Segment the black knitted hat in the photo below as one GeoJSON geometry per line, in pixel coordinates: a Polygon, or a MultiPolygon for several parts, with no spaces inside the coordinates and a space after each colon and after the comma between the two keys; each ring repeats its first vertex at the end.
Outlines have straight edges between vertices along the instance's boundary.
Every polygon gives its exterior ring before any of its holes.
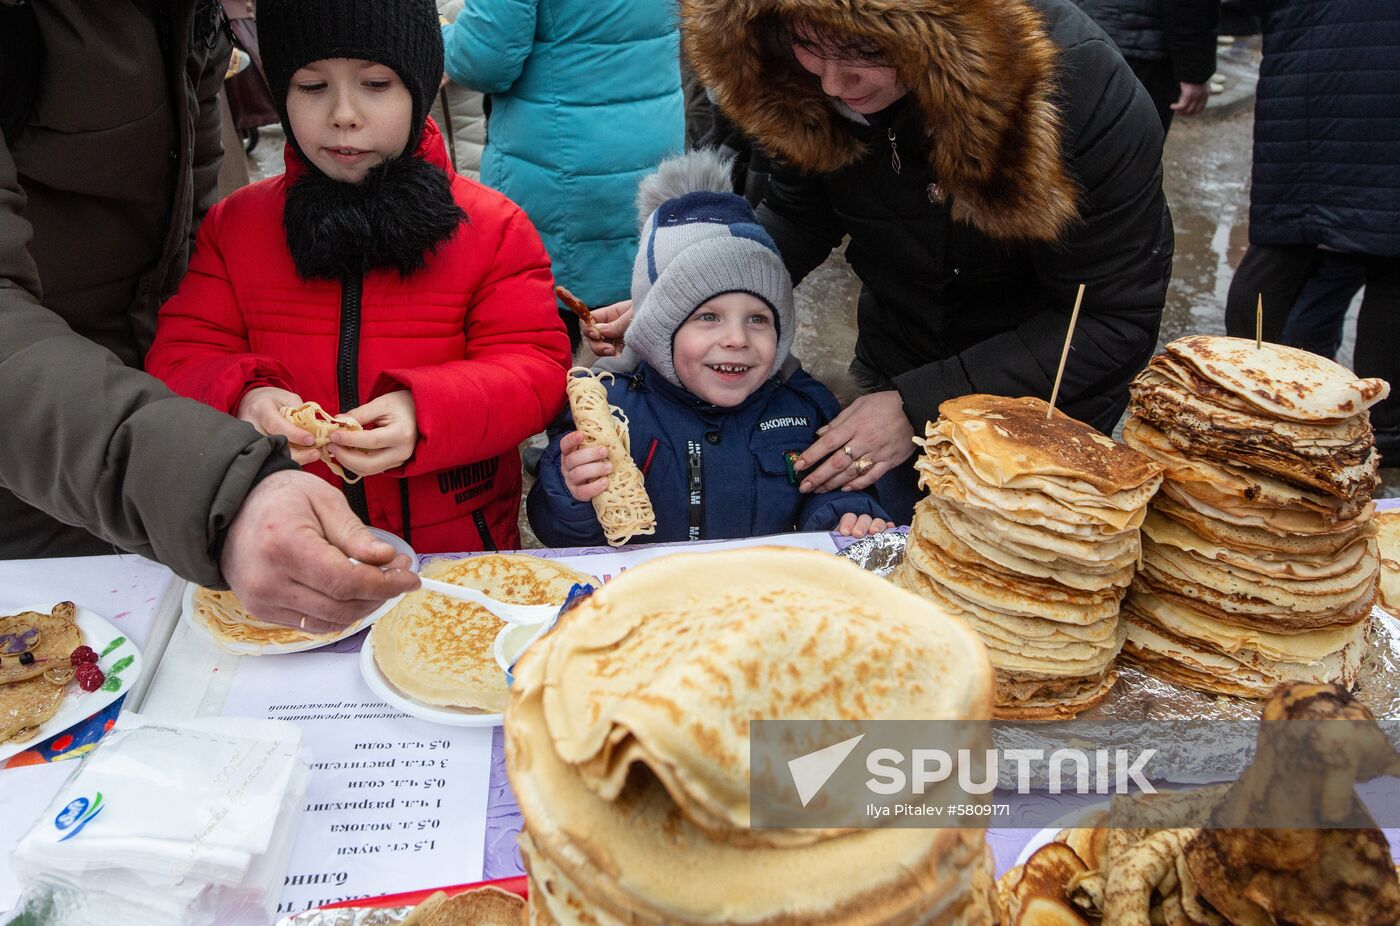
{"type": "Polygon", "coordinates": [[[416,149],[429,108],[436,95],[444,70],[444,55],[438,13],[434,0],[260,0],[257,6],[257,23],[263,65],[288,141],[300,151],[287,118],[286,101],[291,77],[298,69],[314,61],[333,58],[356,58],[374,61],[392,68],[402,79],[413,99],[413,115],[407,153],[416,149]]]}

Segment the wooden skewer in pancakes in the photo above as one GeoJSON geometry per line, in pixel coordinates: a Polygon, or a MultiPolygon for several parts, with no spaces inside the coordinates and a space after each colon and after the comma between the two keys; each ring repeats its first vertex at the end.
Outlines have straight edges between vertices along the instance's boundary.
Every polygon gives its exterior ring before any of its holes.
{"type": "Polygon", "coordinates": [[[620,546],[636,536],[654,534],[656,527],[655,515],[640,471],[630,455],[630,438],[625,413],[609,404],[602,380],[608,373],[595,375],[586,367],[574,367],[568,373],[567,392],[576,429],[584,435],[583,447],[604,446],[612,471],[608,477],[608,488],[591,501],[609,545],[620,546]]]}
{"type": "Polygon", "coordinates": [[[1166,481],[1144,525],[1143,563],[1124,608],[1128,629],[1124,655],[1164,679],[1208,692],[1262,698],[1280,681],[1354,683],[1363,656],[1365,624],[1376,592],[1379,561],[1372,519],[1378,460],[1366,408],[1389,393],[1384,381],[1358,378],[1336,363],[1300,350],[1242,339],[1198,336],[1173,341],[1134,381],[1124,440],[1166,467],[1166,481]]]}
{"type": "Polygon", "coordinates": [[[1161,466],[1036,399],[972,395],[942,403],[938,422],[927,425],[923,457],[916,462],[921,486],[930,493],[916,508],[903,566],[892,577],[897,583],[954,611],[983,636],[996,672],[996,716],[1008,719],[1068,718],[1102,701],[1117,678],[1113,665],[1125,636],[1117,615],[1140,553],[1139,527],[1161,479],[1161,466]]]}

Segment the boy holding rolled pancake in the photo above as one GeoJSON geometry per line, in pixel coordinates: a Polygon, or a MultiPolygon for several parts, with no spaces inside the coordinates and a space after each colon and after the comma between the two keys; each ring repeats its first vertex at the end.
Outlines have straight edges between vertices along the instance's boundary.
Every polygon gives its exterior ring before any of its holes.
{"type": "MultiPolygon", "coordinates": [[[[840,410],[831,391],[800,369],[783,370],[795,332],[791,280],[770,237],[758,223],[749,204],[729,191],[728,164],[713,152],[701,151],[668,160],[640,186],[638,201],[643,227],[632,283],[635,317],[621,358],[603,363],[617,374],[608,387],[608,401],[627,416],[632,457],[642,472],[657,522],[653,542],[744,537],[795,530],[837,530],[857,537],[887,528],[887,517],[874,498],[863,492],[800,493],[790,462],[840,410]]],[[[599,545],[605,539],[590,501],[606,489],[611,468],[604,447],[587,447],[567,416],[554,431],[527,502],[531,527],[547,546],[599,545]]]]}

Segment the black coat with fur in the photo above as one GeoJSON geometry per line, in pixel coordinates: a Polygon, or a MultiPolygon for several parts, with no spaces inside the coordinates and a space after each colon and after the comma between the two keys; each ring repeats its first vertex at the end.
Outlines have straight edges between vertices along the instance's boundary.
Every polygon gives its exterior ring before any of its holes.
{"type": "MultiPolygon", "coordinates": [[[[720,63],[743,39],[705,41],[706,12],[731,18],[739,5],[754,13],[799,7],[805,15],[836,15],[833,0],[688,0],[687,46],[703,66],[712,54],[718,97],[729,116],[782,158],[759,214],[798,281],[849,234],[846,257],[862,281],[856,359],[867,385],[898,389],[917,431],[947,398],[972,393],[1049,397],[1078,283],[1087,287],[1058,403],[1066,412],[1105,431],[1112,430],[1127,401],[1127,383],[1147,362],[1155,345],[1171,267],[1174,237],[1161,185],[1162,130],[1152,104],[1105,34],[1068,0],[970,0],[953,7],[935,0],[909,0],[899,22],[860,1],[839,4],[843,27],[854,21],[881,44],[909,43],[891,55],[911,93],[865,127],[836,114],[817,88],[788,83],[782,107],[742,77],[725,78],[720,63]],[[1015,7],[1023,14],[1012,29],[998,29],[1000,11],[1015,7]],[[966,17],[957,24],[960,45],[949,38],[945,16],[966,17]],[[892,169],[889,133],[893,131],[902,169],[892,169]]],[[[760,62],[751,70],[734,67],[729,74],[773,73],[779,83],[792,77],[760,62]]]]}

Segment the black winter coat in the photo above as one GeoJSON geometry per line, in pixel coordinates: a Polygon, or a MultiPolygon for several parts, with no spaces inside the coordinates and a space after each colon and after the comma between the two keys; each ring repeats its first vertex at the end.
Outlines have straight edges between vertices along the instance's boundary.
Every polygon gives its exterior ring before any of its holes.
{"type": "Polygon", "coordinates": [[[1077,4],[1111,37],[1125,58],[1153,61],[1170,60],[1174,77],[1180,82],[1203,83],[1215,72],[1217,30],[1220,12],[1220,0],[1076,0],[1077,4]]]}
{"type": "Polygon", "coordinates": [[[1263,5],[1264,50],[1256,101],[1253,178],[1250,215],[1250,242],[1262,245],[1319,245],[1345,252],[1384,256],[1400,256],[1400,3],[1395,0],[1273,0],[1263,5]]]}
{"type": "Polygon", "coordinates": [[[1059,398],[1063,411],[1108,433],[1127,403],[1127,385],[1154,351],[1171,268],[1174,234],[1161,186],[1162,128],[1152,105],[1112,43],[1082,12],[1065,0],[1047,0],[1032,5],[1043,13],[1058,56],[1058,106],[1063,132],[1060,150],[1067,173],[1080,190],[1079,216],[1056,241],[997,240],[972,225],[952,219],[955,194],[945,197],[932,170],[916,101],[912,94],[863,126],[843,119],[845,129],[868,143],[868,152],[852,165],[820,175],[777,170],[758,217],[776,241],[795,281],[814,269],[847,234],[846,258],[863,283],[858,312],[857,371],[871,388],[897,388],[916,431],[950,398],[972,393],[1049,397],[1078,283],[1087,287],[1059,398]]]}

